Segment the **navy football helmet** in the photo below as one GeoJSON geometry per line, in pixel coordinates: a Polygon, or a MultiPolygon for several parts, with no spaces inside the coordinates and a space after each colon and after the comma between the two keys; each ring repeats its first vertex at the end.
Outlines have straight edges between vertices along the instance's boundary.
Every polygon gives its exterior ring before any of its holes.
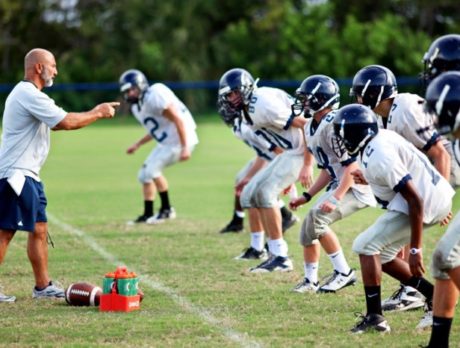
{"type": "Polygon", "coordinates": [[[292,107],[292,111],[295,116],[297,116],[303,113],[305,117],[311,117],[316,113],[326,108],[338,109],[340,101],[340,93],[338,84],[331,78],[325,75],[312,75],[304,80],[296,91],[296,99],[292,107]]]}
{"type": "Polygon", "coordinates": [[[392,71],[385,67],[380,65],[370,65],[363,68],[356,73],[353,79],[352,87],[350,91],[350,96],[362,98],[362,103],[372,109],[376,107],[385,99],[393,97],[397,94],[397,84],[396,79],[392,71]]]}
{"type": "Polygon", "coordinates": [[[135,69],[131,69],[126,71],[120,76],[119,81],[120,91],[127,102],[132,103],[138,103],[139,99],[140,99],[148,88],[149,84],[147,79],[145,75],[140,71],[135,69]],[[138,88],[140,93],[139,92],[139,97],[135,98],[128,96],[128,91],[132,88],[138,88]]]}
{"type": "Polygon", "coordinates": [[[361,104],[351,104],[341,108],[338,110],[334,119],[334,134],[342,140],[347,151],[350,155],[354,155],[358,153],[359,150],[363,149],[372,138],[376,136],[379,130],[377,118],[372,110],[368,107],[361,104]]]}
{"type": "Polygon", "coordinates": [[[223,74],[219,82],[218,99],[218,104],[227,109],[227,113],[231,114],[242,111],[244,106],[249,104],[250,98],[252,93],[257,87],[257,82],[247,70],[240,68],[234,68],[223,74]],[[240,97],[235,100],[231,101],[227,98],[231,92],[237,92],[240,97]]]}
{"type": "Polygon", "coordinates": [[[437,128],[441,134],[445,134],[458,131],[460,127],[460,118],[459,114],[460,108],[460,71],[451,71],[443,73],[434,79],[429,85],[426,92],[425,100],[425,106],[428,112],[435,115],[437,118],[437,128]]]}
{"type": "Polygon", "coordinates": [[[427,82],[433,79],[443,72],[455,70],[456,71],[460,71],[460,34],[448,34],[440,37],[433,41],[423,58],[424,66],[424,77],[427,82]]]}

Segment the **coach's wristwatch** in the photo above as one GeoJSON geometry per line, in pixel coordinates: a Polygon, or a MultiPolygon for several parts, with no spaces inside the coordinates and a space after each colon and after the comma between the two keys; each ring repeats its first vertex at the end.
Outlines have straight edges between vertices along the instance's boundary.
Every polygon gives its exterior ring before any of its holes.
{"type": "Polygon", "coordinates": [[[409,251],[409,252],[411,255],[415,255],[421,252],[421,248],[411,248],[409,251]]]}

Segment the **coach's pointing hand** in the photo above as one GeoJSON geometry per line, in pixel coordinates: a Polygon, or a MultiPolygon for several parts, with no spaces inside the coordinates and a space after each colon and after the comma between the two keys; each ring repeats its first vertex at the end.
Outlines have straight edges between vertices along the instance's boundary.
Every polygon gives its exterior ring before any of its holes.
{"type": "Polygon", "coordinates": [[[98,105],[92,110],[99,112],[101,116],[99,117],[102,118],[111,118],[114,116],[115,112],[115,107],[119,106],[121,104],[118,102],[107,102],[98,105]]]}

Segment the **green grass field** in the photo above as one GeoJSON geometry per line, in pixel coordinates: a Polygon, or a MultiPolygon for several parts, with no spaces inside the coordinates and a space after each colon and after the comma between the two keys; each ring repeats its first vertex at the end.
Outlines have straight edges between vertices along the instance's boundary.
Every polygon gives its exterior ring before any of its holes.
{"type": "MultiPolygon", "coordinates": [[[[115,269],[117,264],[124,264],[141,275],[140,286],[146,295],[139,311],[128,313],[102,313],[93,307],[70,307],[62,301],[32,300],[33,275],[26,254],[26,233],[18,232],[0,269],[0,283],[5,293],[17,295],[17,303],[0,305],[0,347],[93,347],[97,346],[142,347],[416,347],[429,341],[429,332],[417,333],[414,329],[424,312],[420,311],[386,314],[393,332],[387,335],[371,333],[355,337],[348,332],[355,322],[355,312],[364,312],[365,306],[361,282],[335,295],[300,295],[289,291],[303,277],[302,250],[297,241],[299,223],[285,234],[295,266],[294,272],[286,274],[253,275],[248,273],[248,268],[256,264],[232,260],[249,244],[249,233],[221,235],[216,232],[231,218],[233,197],[232,188],[235,174],[253,155],[223,124],[210,116],[199,121],[200,143],[190,161],[173,166],[165,171],[170,184],[170,197],[178,213],[178,219],[162,225],[127,227],[126,222],[141,213],[142,197],[137,178],[137,170],[152,147],[147,144],[131,157],[125,154],[126,148],[143,135],[143,131],[134,121],[121,118],[102,122],[76,132],[53,132],[51,153],[41,173],[49,203],[50,231],[56,247],[50,250],[50,274],[66,287],[73,282],[84,281],[101,285],[104,274],[115,269]]],[[[377,209],[367,209],[334,225],[350,263],[358,270],[360,261],[351,251],[351,244],[356,235],[370,225],[381,212],[377,209]]],[[[425,233],[424,257],[427,266],[433,246],[444,230],[436,226],[425,233]]],[[[390,295],[397,287],[397,282],[385,276],[383,280],[383,297],[390,295]]],[[[460,332],[457,318],[452,327],[451,347],[460,347],[460,332]]],[[[319,275],[324,276],[331,272],[330,264],[323,252],[319,275]]],[[[297,215],[302,218],[308,209],[309,204],[298,211],[297,215]]],[[[454,211],[458,210],[460,200],[457,196],[454,211]]]]}

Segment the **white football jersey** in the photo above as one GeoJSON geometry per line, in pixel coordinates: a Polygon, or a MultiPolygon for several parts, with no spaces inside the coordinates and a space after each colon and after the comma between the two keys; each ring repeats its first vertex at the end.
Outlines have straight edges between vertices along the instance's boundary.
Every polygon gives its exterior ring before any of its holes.
{"type": "MultiPolygon", "coordinates": [[[[415,94],[403,93],[395,96],[390,113],[387,119],[387,124],[385,128],[396,132],[410,142],[421,151],[425,152],[429,150],[432,145],[441,140],[441,142],[451,158],[451,161],[456,161],[454,150],[451,142],[447,139],[439,134],[435,128],[432,115],[427,114],[424,110],[424,99],[415,94]]],[[[456,185],[459,180],[458,164],[453,163],[451,170],[451,180],[453,185],[456,185]]]]}
{"type": "Polygon", "coordinates": [[[0,147],[0,178],[10,177],[15,170],[19,170],[25,175],[40,181],[39,173],[48,155],[50,147],[50,128],[54,127],[63,120],[67,113],[62,108],[58,107],[50,97],[41,91],[33,84],[27,81],[21,81],[14,88],[8,96],[6,100],[3,118],[2,141],[0,147]]]}
{"type": "Polygon", "coordinates": [[[248,123],[258,136],[262,137],[268,141],[273,145],[281,148],[286,151],[294,151],[297,153],[302,153],[304,148],[302,130],[291,126],[292,121],[294,117],[291,107],[294,101],[290,95],[281,89],[266,87],[262,87],[255,90],[252,94],[250,102],[248,106],[248,112],[250,119],[248,123]]]}
{"type": "Polygon", "coordinates": [[[252,129],[241,119],[235,119],[233,128],[233,132],[236,137],[244,142],[251,148],[256,152],[257,156],[262,158],[268,161],[270,161],[275,157],[275,153],[272,152],[273,148],[274,148],[272,144],[264,138],[256,135],[253,129],[252,129]]]}
{"type": "Polygon", "coordinates": [[[387,119],[387,124],[385,128],[394,131],[413,144],[417,148],[423,151],[427,151],[433,144],[437,142],[440,136],[437,132],[434,125],[432,116],[428,114],[424,111],[424,99],[415,94],[405,93],[395,95],[391,110],[387,119]]]}
{"type": "Polygon", "coordinates": [[[395,132],[384,129],[380,129],[378,133],[366,146],[361,157],[361,167],[365,178],[371,187],[378,202],[387,209],[408,214],[408,203],[399,192],[408,180],[412,180],[423,202],[424,210],[423,222],[429,224],[439,221],[443,216],[438,216],[445,210],[440,208],[445,207],[446,202],[450,202],[455,192],[450,185],[431,164],[426,156],[413,145],[395,132]]]}
{"type": "MultiPolygon", "coordinates": [[[[331,178],[330,186],[338,185],[342,179],[345,167],[355,161],[357,157],[350,157],[347,152],[342,141],[339,141],[334,133],[333,121],[337,111],[332,111],[323,117],[319,123],[313,118],[309,119],[304,128],[305,138],[308,150],[314,155],[318,168],[327,170],[331,178]]],[[[352,189],[354,194],[359,201],[375,207],[375,200],[369,185],[363,185],[353,184],[352,189]]]]}
{"type": "Polygon", "coordinates": [[[173,104],[184,124],[188,147],[198,144],[198,138],[196,132],[196,124],[191,114],[186,106],[179,99],[167,86],[161,83],[156,83],[148,88],[139,104],[133,104],[131,110],[133,114],[139,122],[156,141],[165,145],[176,145],[180,144],[179,136],[175,124],[167,118],[163,116],[163,112],[169,105],[173,104]]]}

